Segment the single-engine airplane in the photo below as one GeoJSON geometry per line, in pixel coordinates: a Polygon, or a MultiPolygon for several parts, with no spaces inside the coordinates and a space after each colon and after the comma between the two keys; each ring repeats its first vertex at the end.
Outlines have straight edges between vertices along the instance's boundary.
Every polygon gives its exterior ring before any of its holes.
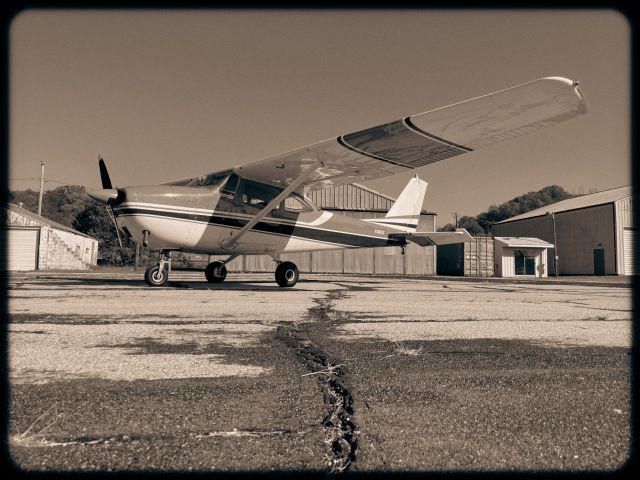
{"type": "Polygon", "coordinates": [[[295,263],[278,259],[281,253],[350,248],[397,246],[403,250],[408,241],[424,246],[456,243],[472,239],[466,230],[458,229],[454,232],[416,232],[427,184],[416,176],[411,179],[384,218],[366,219],[350,218],[319,209],[305,196],[305,192],[388,176],[420,167],[551,126],[585,113],[588,107],[577,82],[561,77],[547,77],[493,93],[317,143],[263,160],[200,176],[153,186],[113,187],[103,159],[99,159],[102,190],[88,192],[92,197],[108,204],[113,212],[116,224],[125,234],[149,248],[160,251],[160,262],[145,272],[145,282],[151,286],[162,286],[167,282],[172,251],[192,252],[228,256],[225,260],[212,262],[204,269],[208,282],[222,282],[226,277],[226,264],[241,254],[268,254],[276,261],[275,278],[280,287],[291,287],[298,281],[299,273],[295,263]]]}

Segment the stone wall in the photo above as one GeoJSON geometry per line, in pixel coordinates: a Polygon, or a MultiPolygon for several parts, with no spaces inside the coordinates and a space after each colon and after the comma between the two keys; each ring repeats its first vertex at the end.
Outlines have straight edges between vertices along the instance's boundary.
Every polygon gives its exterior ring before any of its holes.
{"type": "Polygon", "coordinates": [[[39,260],[39,270],[68,269],[89,269],[92,265],[96,265],[98,244],[97,240],[68,232],[44,226],[42,226],[40,239],[39,260]]]}

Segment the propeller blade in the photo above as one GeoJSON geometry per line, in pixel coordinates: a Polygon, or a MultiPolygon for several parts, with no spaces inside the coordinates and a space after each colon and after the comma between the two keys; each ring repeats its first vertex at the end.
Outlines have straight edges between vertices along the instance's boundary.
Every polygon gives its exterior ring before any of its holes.
{"type": "Polygon", "coordinates": [[[101,180],[103,189],[105,189],[109,190],[113,188],[104,160],[100,157],[99,158],[99,167],[101,180]]]}

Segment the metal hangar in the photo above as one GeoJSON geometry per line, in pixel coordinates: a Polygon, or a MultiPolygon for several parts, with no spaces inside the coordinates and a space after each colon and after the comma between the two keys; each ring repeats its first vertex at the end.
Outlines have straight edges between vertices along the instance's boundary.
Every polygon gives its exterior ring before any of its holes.
{"type": "Polygon", "coordinates": [[[493,237],[536,237],[556,246],[548,251],[549,275],[555,274],[557,268],[560,275],[637,275],[640,270],[638,256],[634,247],[639,240],[638,227],[634,223],[634,213],[637,207],[637,199],[633,199],[633,186],[621,187],[568,199],[493,224],[493,237]]]}

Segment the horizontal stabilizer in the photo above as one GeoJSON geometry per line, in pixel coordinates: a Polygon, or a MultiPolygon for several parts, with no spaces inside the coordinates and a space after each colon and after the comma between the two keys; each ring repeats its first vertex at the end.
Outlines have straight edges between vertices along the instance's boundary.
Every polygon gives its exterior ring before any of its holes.
{"type": "Polygon", "coordinates": [[[415,243],[421,246],[443,245],[467,242],[473,241],[473,239],[466,229],[462,228],[458,228],[453,232],[426,232],[404,233],[394,233],[389,235],[390,238],[399,239],[403,238],[407,241],[415,243]]]}

